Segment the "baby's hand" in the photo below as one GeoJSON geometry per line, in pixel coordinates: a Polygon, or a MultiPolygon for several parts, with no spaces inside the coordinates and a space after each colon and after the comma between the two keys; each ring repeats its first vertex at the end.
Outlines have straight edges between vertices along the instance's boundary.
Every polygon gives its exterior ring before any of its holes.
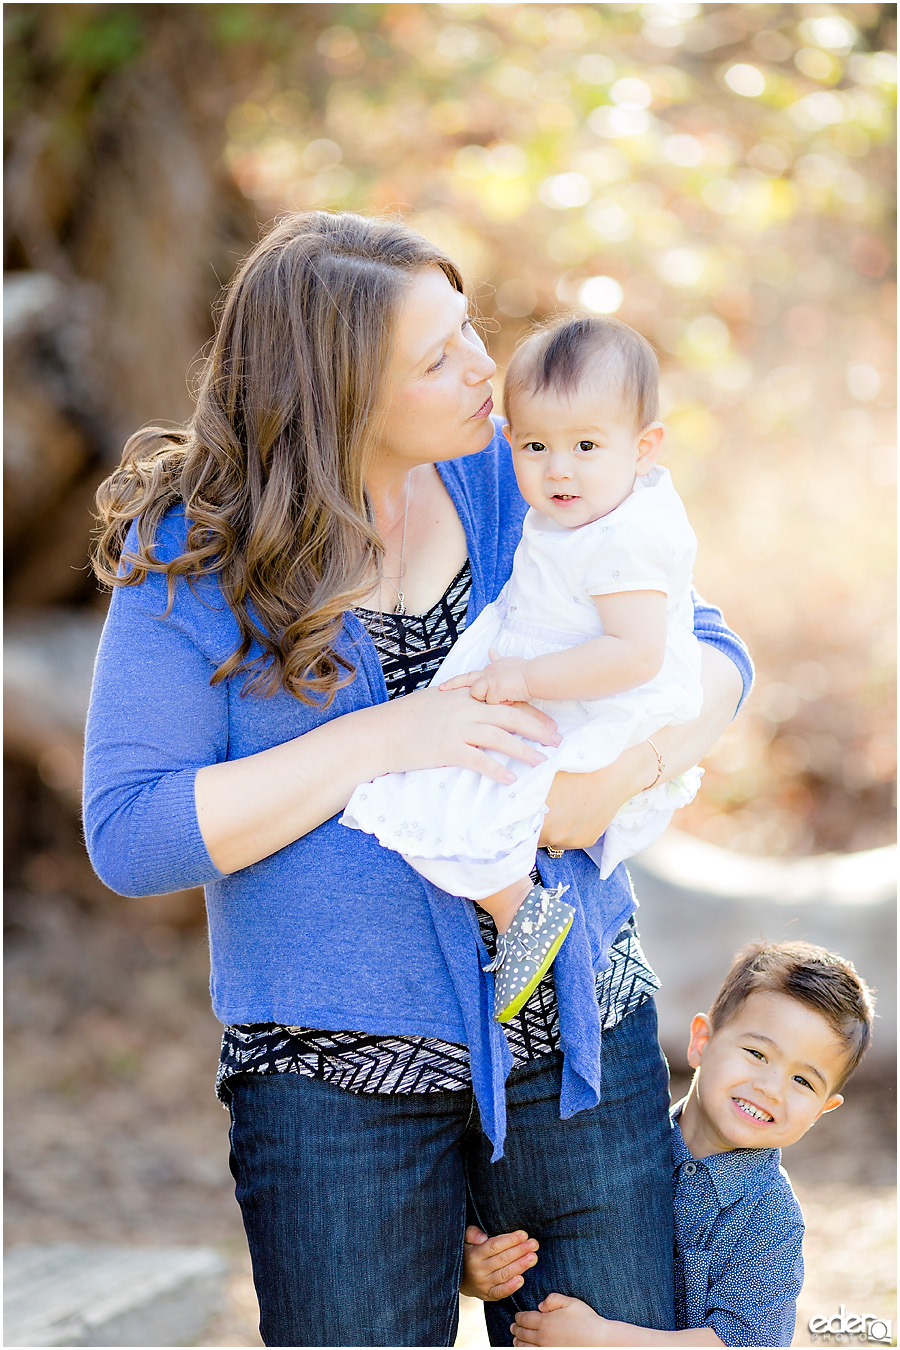
{"type": "Polygon", "coordinates": [[[441,684],[441,690],[469,688],[471,695],[480,701],[493,704],[525,702],[531,699],[526,676],[528,662],[520,658],[502,657],[492,648],[489,652],[491,664],[482,670],[458,676],[441,684]]]}
{"type": "Polygon", "coordinates": [[[465,1231],[464,1272],[460,1293],[486,1301],[497,1301],[509,1296],[523,1285],[522,1272],[536,1264],[538,1243],[522,1230],[490,1237],[475,1226],[469,1226],[465,1231]]]}
{"type": "Polygon", "coordinates": [[[607,1337],[605,1333],[609,1323],[581,1300],[552,1293],[538,1305],[540,1311],[519,1311],[510,1329],[516,1346],[558,1346],[567,1347],[612,1345],[621,1343],[607,1337]]]}

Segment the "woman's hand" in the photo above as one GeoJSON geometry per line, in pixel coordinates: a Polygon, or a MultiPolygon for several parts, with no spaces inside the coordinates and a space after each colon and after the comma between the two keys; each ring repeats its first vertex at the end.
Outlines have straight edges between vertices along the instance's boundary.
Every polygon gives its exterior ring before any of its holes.
{"type": "Polygon", "coordinates": [[[486,752],[494,751],[533,766],[542,762],[547,757],[529,742],[534,741],[550,746],[558,745],[561,739],[551,718],[527,702],[507,703],[486,703],[472,696],[467,688],[451,689],[429,687],[381,706],[396,725],[388,765],[380,773],[451,765],[475,770],[503,784],[515,782],[515,774],[486,752]]]}
{"type": "MultiPolygon", "coordinates": [[[[547,799],[549,809],[543,823],[540,844],[558,849],[589,847],[596,842],[624,803],[654,782],[658,769],[657,758],[647,741],[627,749],[617,761],[603,769],[589,774],[557,773],[547,799]]],[[[695,721],[665,728],[652,736],[665,765],[660,781],[669,781],[702,760],[729,725],[742,693],[741,678],[736,666],[724,653],[706,643],[701,643],[701,677],[704,695],[703,711],[695,721]]]]}
{"type": "Polygon", "coordinates": [[[487,752],[494,751],[534,766],[546,757],[529,741],[555,746],[560,740],[552,719],[529,704],[488,705],[472,698],[466,690],[446,692],[431,688],[337,717],[292,740],[247,757],[206,766],[197,771],[194,787],[198,824],[213,864],[225,874],[245,868],[299,839],[344,808],[356,786],[389,772],[453,765],[474,769],[504,784],[515,781],[515,774],[487,752]]]}

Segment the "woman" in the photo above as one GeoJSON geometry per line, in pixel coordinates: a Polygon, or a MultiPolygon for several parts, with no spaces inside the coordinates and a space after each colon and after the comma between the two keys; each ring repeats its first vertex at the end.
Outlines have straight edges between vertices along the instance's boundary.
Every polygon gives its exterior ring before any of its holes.
{"type": "MultiPolygon", "coordinates": [[[[497,595],[508,574],[524,511],[502,441],[490,419],[493,364],[470,323],[460,273],[437,249],[396,223],[314,212],[285,219],[253,251],[230,284],[191,422],[183,432],[139,432],[100,494],[99,574],[115,586],[98,659],[87,735],[85,817],[90,856],[106,884],[129,895],[206,885],[215,1013],[226,1026],[219,1091],[232,1113],[232,1166],[252,1256],[266,1345],[452,1345],[467,1211],[489,1233],[524,1227],[541,1241],[541,1259],[514,1300],[488,1308],[493,1343],[509,1345],[513,1312],[559,1287],[622,1321],[671,1326],[671,1236],[666,1071],[656,1042],[653,985],[630,922],[634,902],[624,868],[604,883],[580,847],[594,842],[619,806],[658,774],[655,752],[639,745],[603,774],[556,778],[539,865],[545,883],[567,882],[579,912],[552,977],[504,1034],[491,1018],[487,952],[472,907],[425,884],[398,856],[337,822],[354,786],[388,771],[457,763],[500,777],[492,749],[532,762],[556,732],[551,721],[527,705],[485,705],[463,692],[423,688],[460,626],[497,595]]],[[[656,740],[670,776],[698,761],[734,714],[748,661],[716,611],[697,604],[697,632],[704,640],[704,713],[698,722],[664,731],[656,740]]]]}

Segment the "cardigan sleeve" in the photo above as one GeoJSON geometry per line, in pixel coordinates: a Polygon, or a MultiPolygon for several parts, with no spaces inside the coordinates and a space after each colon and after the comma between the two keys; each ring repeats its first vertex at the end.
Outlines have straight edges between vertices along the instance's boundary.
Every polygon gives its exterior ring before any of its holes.
{"type": "Polygon", "coordinates": [[[198,827],[193,783],[198,769],[226,758],[228,732],[227,685],[209,685],[215,666],[192,638],[188,626],[171,614],[165,617],[166,587],[163,576],[152,574],[139,584],[115,588],[97,656],[86,731],[84,786],[84,825],[88,852],[99,877],[113,890],[130,896],[157,894],[203,885],[223,875],[212,862],[198,827]]]}
{"type": "Polygon", "coordinates": [[[735,712],[741,708],[751,689],[754,677],[754,667],[748,650],[739,636],[730,629],[725,622],[721,610],[705,602],[695,592],[693,596],[694,604],[694,633],[698,639],[717,648],[732,660],[737,667],[742,679],[742,694],[735,712]]]}

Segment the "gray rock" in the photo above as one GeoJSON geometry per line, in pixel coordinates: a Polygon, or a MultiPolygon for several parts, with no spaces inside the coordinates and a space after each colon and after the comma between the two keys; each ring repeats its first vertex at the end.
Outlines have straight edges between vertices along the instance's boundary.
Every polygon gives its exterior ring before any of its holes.
{"type": "Polygon", "coordinates": [[[891,846],[847,855],[821,855],[798,859],[755,858],[713,846],[670,827],[658,842],[627,863],[641,907],[637,916],[644,950],[663,983],[658,998],[661,1043],[674,1068],[683,1069],[690,1022],[694,1013],[707,1010],[739,946],[754,940],[803,940],[819,944],[849,959],[876,993],[877,1017],[871,1050],[860,1071],[897,1062],[896,935],[897,849],[891,846]]]}
{"type": "Polygon", "coordinates": [[[187,1346],[196,1341],[209,1317],[224,1307],[227,1264],[214,1250],[199,1247],[131,1248],[61,1244],[15,1246],[7,1252],[4,1264],[4,1345],[9,1346],[187,1346]]]}

